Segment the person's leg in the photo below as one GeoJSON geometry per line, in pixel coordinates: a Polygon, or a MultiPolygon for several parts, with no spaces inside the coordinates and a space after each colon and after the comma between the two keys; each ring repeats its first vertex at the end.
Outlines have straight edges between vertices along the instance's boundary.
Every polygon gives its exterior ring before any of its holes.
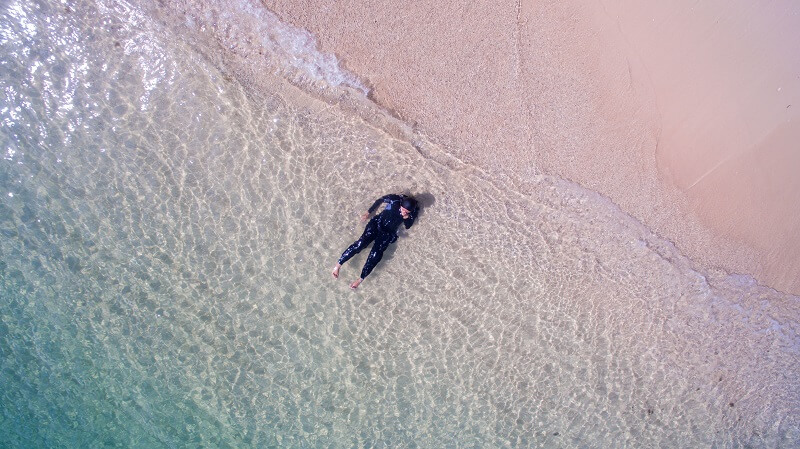
{"type": "Polygon", "coordinates": [[[341,265],[358,253],[375,239],[377,227],[377,223],[370,221],[359,239],[349,246],[342,254],[332,272],[333,278],[338,278],[339,272],[341,265]]]}
{"type": "Polygon", "coordinates": [[[360,284],[372,271],[382,258],[384,252],[394,240],[394,235],[388,234],[381,234],[375,237],[375,242],[362,270],[361,277],[351,284],[351,288],[353,289],[357,288],[360,284]]]}

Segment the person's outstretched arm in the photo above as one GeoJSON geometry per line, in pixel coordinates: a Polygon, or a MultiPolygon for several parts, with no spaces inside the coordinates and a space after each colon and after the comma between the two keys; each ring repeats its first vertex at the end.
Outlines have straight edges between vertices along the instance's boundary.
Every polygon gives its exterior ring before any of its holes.
{"type": "Polygon", "coordinates": [[[361,217],[362,221],[365,221],[369,216],[372,213],[382,204],[387,203],[393,201],[400,200],[402,197],[396,194],[387,194],[377,199],[367,211],[361,217]]]}

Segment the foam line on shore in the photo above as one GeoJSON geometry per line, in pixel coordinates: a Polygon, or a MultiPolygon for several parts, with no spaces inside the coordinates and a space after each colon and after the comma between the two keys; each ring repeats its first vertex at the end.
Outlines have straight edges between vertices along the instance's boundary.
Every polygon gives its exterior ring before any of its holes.
{"type": "MultiPolygon", "coordinates": [[[[252,0],[240,0],[230,3],[216,1],[202,2],[187,0],[165,8],[149,5],[156,16],[166,14],[172,15],[171,25],[183,23],[195,38],[206,39],[224,50],[221,54],[205,56],[223,59],[217,63],[221,70],[230,73],[256,96],[265,90],[259,86],[272,85],[267,73],[283,78],[295,87],[333,107],[355,114],[365,121],[398,139],[408,142],[422,155],[454,170],[470,170],[488,182],[523,195],[531,195],[544,179],[551,179],[552,183],[585,197],[582,192],[607,204],[613,211],[647,232],[667,241],[681,255],[686,256],[672,241],[654,230],[646,223],[630,214],[608,195],[552,173],[545,174],[532,167],[525,179],[513,173],[506,173],[501,169],[487,171],[483,165],[464,157],[464,153],[457,151],[433,137],[372,97],[368,82],[344,68],[336,55],[320,51],[317,37],[307,30],[287,24],[266,6],[252,0]]],[[[714,271],[714,278],[752,279],[757,285],[771,289],[759,282],[751,275],[732,272],[717,266],[712,268],[704,267],[703,272],[714,271]]],[[[208,45],[194,46],[202,53],[208,45]]],[[[701,268],[691,262],[693,272],[701,268]]],[[[746,288],[751,282],[744,282],[742,287],[746,288]]]]}
{"type": "Polygon", "coordinates": [[[256,0],[209,1],[199,2],[189,0],[177,2],[168,6],[148,4],[142,5],[157,16],[170,15],[178,13],[184,27],[200,34],[211,32],[219,45],[229,52],[242,55],[270,66],[272,73],[286,78],[296,84],[312,86],[319,88],[342,87],[352,89],[366,96],[371,92],[366,82],[342,66],[341,61],[333,54],[319,51],[317,38],[305,29],[288,24],[256,0]]]}

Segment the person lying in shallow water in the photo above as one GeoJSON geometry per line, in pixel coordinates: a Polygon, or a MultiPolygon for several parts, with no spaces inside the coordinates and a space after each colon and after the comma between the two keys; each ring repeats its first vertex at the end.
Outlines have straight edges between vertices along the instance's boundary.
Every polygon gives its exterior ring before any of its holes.
{"type": "Polygon", "coordinates": [[[350,285],[351,289],[356,289],[372,271],[381,259],[388,246],[397,240],[397,229],[402,222],[407,230],[412,226],[419,209],[417,201],[412,196],[389,194],[377,199],[370,208],[361,217],[361,222],[366,221],[370,214],[376,210],[383,203],[387,204],[382,212],[371,219],[367,224],[361,237],[346,249],[342,254],[332,272],[333,278],[338,278],[340,268],[344,263],[371,243],[375,242],[362,270],[361,276],[350,285]]]}

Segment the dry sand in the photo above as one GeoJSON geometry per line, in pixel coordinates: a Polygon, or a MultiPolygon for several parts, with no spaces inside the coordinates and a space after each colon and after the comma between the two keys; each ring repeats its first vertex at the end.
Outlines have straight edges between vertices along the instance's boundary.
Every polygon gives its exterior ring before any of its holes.
{"type": "Polygon", "coordinates": [[[372,98],[465,160],[523,181],[533,173],[545,172],[569,179],[604,195],[676,246],[704,269],[753,275],[759,282],[785,292],[800,294],[800,143],[800,4],[793,0],[627,1],[623,0],[510,2],[373,1],[263,0],[266,5],[288,22],[307,29],[319,37],[322,50],[337,54],[347,68],[363,77],[372,87],[372,98]]]}

